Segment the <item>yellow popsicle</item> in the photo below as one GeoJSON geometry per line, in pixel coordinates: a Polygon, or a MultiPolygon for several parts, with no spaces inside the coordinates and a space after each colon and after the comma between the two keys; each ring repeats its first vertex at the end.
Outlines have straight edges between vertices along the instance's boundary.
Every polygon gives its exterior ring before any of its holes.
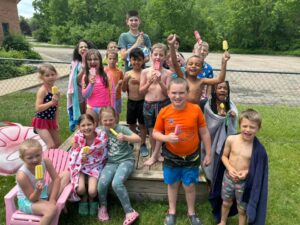
{"type": "Polygon", "coordinates": [[[52,86],[52,94],[54,95],[59,93],[59,90],[57,86],[52,86]]]}
{"type": "Polygon", "coordinates": [[[114,135],[117,136],[119,134],[112,128],[110,128],[110,132],[114,135]]]}
{"type": "Polygon", "coordinates": [[[227,51],[229,47],[228,48],[228,43],[225,39],[223,42],[223,50],[226,51],[227,51]]]}
{"type": "Polygon", "coordinates": [[[82,148],[82,152],[86,154],[88,154],[90,150],[90,147],[88,146],[86,146],[82,148]]]}
{"type": "Polygon", "coordinates": [[[41,165],[36,165],[35,168],[35,178],[36,180],[40,180],[43,179],[44,175],[43,174],[43,166],[41,165]]]}
{"type": "Polygon", "coordinates": [[[222,102],[220,105],[221,110],[222,109],[226,108],[225,107],[225,106],[222,102]]]}

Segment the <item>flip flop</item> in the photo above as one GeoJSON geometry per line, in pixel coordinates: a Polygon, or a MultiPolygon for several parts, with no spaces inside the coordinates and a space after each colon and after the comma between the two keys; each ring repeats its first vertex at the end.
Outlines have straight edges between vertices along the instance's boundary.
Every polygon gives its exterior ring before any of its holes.
{"type": "Polygon", "coordinates": [[[125,217],[125,219],[123,223],[123,225],[129,225],[134,223],[139,217],[139,213],[136,212],[136,211],[132,211],[134,212],[127,213],[125,217]]]}

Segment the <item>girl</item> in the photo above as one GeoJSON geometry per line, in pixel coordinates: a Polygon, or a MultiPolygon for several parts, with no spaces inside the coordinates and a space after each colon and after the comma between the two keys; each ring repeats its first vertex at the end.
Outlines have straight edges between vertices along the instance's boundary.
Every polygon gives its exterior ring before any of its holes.
{"type": "Polygon", "coordinates": [[[85,69],[85,57],[88,49],[94,48],[94,44],[89,41],[82,39],[78,43],[73,52],[73,59],[71,65],[71,71],[70,73],[67,94],[67,106],[69,117],[69,127],[70,131],[74,131],[77,124],[79,118],[81,114],[85,113],[86,109],[86,104],[84,99],[82,95],[81,85],[82,77],[84,73],[85,69]]]}
{"type": "Polygon", "coordinates": [[[98,211],[98,219],[101,221],[106,221],[110,219],[107,212],[107,193],[110,183],[112,183],[112,187],[114,191],[119,199],[126,214],[123,224],[124,225],[132,224],[140,215],[132,208],[128,194],[124,183],[134,170],[135,159],[132,148],[128,143],[137,143],[141,141],[140,137],[134,133],[128,128],[124,126],[116,124],[116,115],[115,110],[111,107],[106,107],[101,110],[100,116],[101,124],[104,128],[108,135],[109,139],[108,146],[109,150],[108,155],[108,161],[106,165],[101,174],[98,184],[98,194],[100,203],[100,207],[98,211]],[[110,130],[112,127],[117,133],[113,134],[110,130]]]}
{"type": "Polygon", "coordinates": [[[113,80],[109,78],[105,72],[104,73],[104,68],[102,63],[102,59],[101,55],[98,50],[94,49],[90,49],[87,53],[86,60],[86,65],[85,73],[82,80],[82,91],[83,95],[87,100],[87,113],[93,111],[99,114],[101,108],[110,105],[114,107],[115,101],[115,92],[113,80]]]}
{"type": "Polygon", "coordinates": [[[51,161],[48,159],[42,159],[42,147],[38,141],[33,139],[27,139],[20,145],[19,150],[20,157],[23,161],[25,163],[21,166],[16,175],[16,179],[18,187],[18,204],[19,210],[28,214],[42,215],[41,225],[50,225],[56,213],[56,201],[59,194],[63,189],[68,182],[69,178],[67,174],[61,178],[65,178],[61,181],[53,166],[51,161]],[[50,184],[45,184],[43,179],[36,180],[35,175],[35,166],[42,165],[44,175],[47,170],[52,180],[50,184]]]}
{"type": "MultiPolygon", "coordinates": [[[[212,164],[207,167],[204,167],[205,174],[210,182],[212,179],[214,168],[214,162],[216,162],[216,157],[219,157],[220,152],[225,140],[228,136],[236,133],[237,121],[237,116],[238,112],[236,107],[234,103],[230,99],[230,90],[229,83],[230,82],[227,81],[214,85],[212,89],[212,96],[205,105],[204,109],[204,113],[211,138],[212,142],[211,153],[211,160],[212,164]]],[[[202,159],[205,155],[205,151],[202,146],[202,159]]]]}
{"type": "Polygon", "coordinates": [[[71,174],[71,183],[73,187],[73,190],[71,198],[74,200],[82,200],[79,204],[79,215],[96,215],[98,206],[98,203],[93,201],[97,194],[97,184],[98,178],[105,164],[107,156],[107,151],[106,147],[108,139],[106,133],[96,128],[96,124],[94,119],[91,115],[87,114],[80,115],[78,127],[80,129],[75,134],[73,144],[70,153],[69,165],[69,169],[71,174]],[[87,145],[89,150],[85,151],[87,145]],[[85,190],[87,186],[88,190],[85,190]],[[81,198],[77,197],[80,196],[81,198]]]}
{"type": "Polygon", "coordinates": [[[41,138],[46,144],[48,149],[56,148],[60,145],[60,141],[58,127],[58,107],[59,93],[54,95],[51,91],[52,87],[53,87],[58,75],[56,69],[52,65],[48,64],[43,64],[45,65],[40,66],[38,71],[39,75],[39,78],[43,81],[43,85],[39,89],[37,93],[36,98],[35,106],[36,114],[32,121],[32,125],[37,133],[39,134],[41,138]]]}

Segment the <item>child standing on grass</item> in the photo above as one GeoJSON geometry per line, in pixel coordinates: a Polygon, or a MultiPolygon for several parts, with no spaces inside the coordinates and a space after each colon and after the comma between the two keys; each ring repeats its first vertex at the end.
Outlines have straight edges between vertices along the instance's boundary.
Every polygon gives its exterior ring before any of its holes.
{"type": "Polygon", "coordinates": [[[98,178],[106,162],[107,156],[107,149],[106,147],[108,139],[106,133],[95,128],[97,125],[91,115],[87,114],[83,114],[79,119],[79,123],[78,125],[79,131],[76,132],[70,153],[69,168],[71,175],[71,182],[73,189],[72,196],[74,200],[80,200],[79,207],[79,215],[96,215],[98,207],[98,202],[94,200],[97,195],[97,186],[98,178]]]}
{"type": "Polygon", "coordinates": [[[86,109],[86,104],[85,100],[82,95],[82,89],[81,85],[82,77],[85,72],[85,57],[88,50],[95,47],[90,41],[82,39],[78,43],[73,52],[73,59],[71,65],[71,70],[69,78],[67,94],[67,106],[69,117],[69,127],[70,131],[74,131],[78,121],[80,115],[85,113],[86,109]]]}
{"type": "Polygon", "coordinates": [[[16,179],[18,187],[18,204],[19,210],[27,214],[42,215],[42,218],[40,224],[43,225],[50,225],[57,212],[56,206],[56,202],[60,193],[67,184],[69,180],[66,172],[61,178],[60,178],[52,164],[52,162],[48,159],[43,159],[42,147],[38,141],[33,139],[27,139],[20,145],[19,150],[20,157],[24,163],[18,171],[16,175],[16,179]],[[45,184],[43,177],[39,177],[38,176],[39,180],[36,179],[35,175],[35,167],[38,165],[42,165],[43,174],[49,173],[52,181],[50,184],[45,184]]]}
{"type": "Polygon", "coordinates": [[[161,142],[157,141],[152,138],[152,133],[155,122],[158,114],[161,109],[170,103],[167,92],[167,87],[171,78],[171,71],[166,69],[162,67],[166,59],[167,49],[166,45],[160,43],[156,43],[151,50],[151,54],[152,66],[143,70],[141,76],[140,86],[139,90],[141,94],[145,94],[145,99],[143,108],[143,112],[145,124],[149,132],[152,154],[150,158],[146,162],[145,160],[145,165],[150,166],[158,160],[162,161],[162,158],[160,156],[161,142]]]}
{"type": "Polygon", "coordinates": [[[130,201],[126,188],[124,184],[133,171],[134,170],[135,158],[131,147],[128,143],[137,143],[141,141],[140,137],[125,126],[116,124],[116,113],[112,107],[104,107],[100,113],[100,118],[101,124],[106,131],[109,137],[108,148],[109,148],[108,155],[108,160],[106,165],[101,174],[98,184],[98,194],[100,203],[100,207],[98,211],[98,219],[103,222],[109,220],[109,216],[107,210],[107,195],[108,189],[111,183],[114,191],[119,199],[126,214],[123,225],[127,225],[131,224],[138,219],[139,215],[132,207],[130,201]]]}
{"type": "Polygon", "coordinates": [[[122,103],[121,90],[123,78],[123,72],[117,68],[118,54],[118,52],[114,50],[109,50],[106,55],[107,57],[108,62],[108,66],[104,68],[104,70],[110,79],[114,82],[115,86],[115,90],[116,94],[115,98],[115,107],[117,115],[117,123],[119,120],[119,116],[122,110],[122,103]]]}
{"type": "Polygon", "coordinates": [[[107,54],[109,51],[114,51],[118,52],[117,62],[116,64],[118,69],[121,70],[124,65],[124,60],[122,58],[121,53],[122,52],[118,51],[118,47],[116,42],[114,41],[110,41],[107,46],[107,51],[105,57],[103,59],[103,65],[107,66],[108,65],[108,61],[107,54]]]}
{"type": "Polygon", "coordinates": [[[162,153],[164,158],[163,167],[164,181],[168,186],[168,191],[169,209],[164,224],[167,225],[175,225],[176,221],[176,203],[178,190],[181,182],[185,191],[188,210],[187,214],[191,225],[202,225],[195,212],[195,204],[196,192],[195,185],[198,181],[200,161],[200,151],[199,147],[200,141],[200,137],[205,146],[206,151],[206,155],[203,161],[204,166],[210,165],[210,137],[203,114],[197,105],[187,102],[189,88],[187,81],[182,78],[172,79],[168,87],[168,95],[171,101],[171,104],[161,109],[157,117],[153,132],[153,138],[161,142],[165,142],[162,153]]]}
{"type": "MultiPolygon", "coordinates": [[[[104,68],[102,63],[102,59],[101,55],[99,51],[95,49],[91,49],[87,51],[86,60],[86,64],[87,64],[86,68],[85,73],[82,79],[82,89],[83,97],[86,98],[87,104],[87,113],[93,111],[99,114],[101,108],[105,107],[109,105],[115,107],[115,92],[114,83],[112,79],[105,74],[104,68]]],[[[98,121],[95,122],[98,123],[98,121]]]]}
{"type": "Polygon", "coordinates": [[[239,118],[240,133],[236,135],[231,135],[227,138],[221,157],[221,161],[215,174],[210,195],[210,200],[212,204],[214,214],[216,221],[219,225],[225,225],[227,221],[228,216],[232,216],[238,212],[239,218],[239,225],[251,224],[258,225],[264,225],[266,216],[268,183],[268,157],[265,149],[256,136],[261,127],[261,117],[254,109],[249,109],[242,112],[239,118]]]}
{"type": "MultiPolygon", "coordinates": [[[[230,82],[226,81],[212,86],[212,96],[208,100],[204,108],[204,113],[207,124],[210,134],[212,142],[211,165],[203,168],[205,172],[206,178],[210,181],[212,181],[213,173],[215,166],[215,159],[219,157],[222,147],[227,137],[228,136],[236,133],[237,123],[237,117],[238,111],[234,103],[230,99],[230,88],[229,83],[230,82]]],[[[202,147],[202,152],[201,157],[204,158],[205,154],[205,151],[202,147]]]]}
{"type": "Polygon", "coordinates": [[[127,123],[132,131],[136,133],[137,131],[137,121],[138,123],[138,127],[140,132],[141,142],[140,154],[144,157],[148,155],[149,151],[146,145],[146,137],[147,131],[145,125],[143,113],[143,107],[145,95],[139,92],[142,69],[142,66],[144,62],[144,54],[140,48],[132,49],[129,55],[131,64],[133,68],[130,71],[126,72],[122,86],[122,91],[128,92],[127,111],[127,123]]]}
{"type": "Polygon", "coordinates": [[[52,89],[58,76],[56,69],[52,65],[48,64],[43,64],[45,65],[40,66],[38,70],[39,76],[43,83],[37,92],[35,106],[36,114],[32,121],[32,125],[37,133],[39,134],[41,138],[46,144],[48,149],[57,148],[60,144],[59,132],[58,121],[58,107],[59,93],[55,94],[52,93],[52,89]]]}
{"type": "Polygon", "coordinates": [[[149,61],[149,51],[151,47],[151,43],[150,39],[148,35],[144,33],[139,31],[139,27],[141,22],[141,20],[137,11],[135,10],[131,10],[127,12],[126,19],[126,23],[129,27],[129,31],[120,35],[118,42],[118,46],[121,50],[121,55],[122,57],[125,61],[125,72],[126,72],[131,69],[129,55],[130,51],[135,48],[141,48],[144,54],[144,61],[143,65],[149,61]]]}

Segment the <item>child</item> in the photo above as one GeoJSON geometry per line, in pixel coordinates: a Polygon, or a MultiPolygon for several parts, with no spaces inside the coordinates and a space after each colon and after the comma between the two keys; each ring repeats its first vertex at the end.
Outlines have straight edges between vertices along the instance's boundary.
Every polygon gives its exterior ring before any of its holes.
{"type": "Polygon", "coordinates": [[[60,145],[60,141],[58,127],[58,106],[59,94],[53,94],[52,89],[58,76],[56,70],[53,65],[47,64],[41,65],[38,70],[39,76],[43,83],[43,84],[39,89],[37,93],[36,98],[35,106],[36,114],[32,121],[32,125],[37,133],[39,134],[41,138],[46,144],[48,149],[56,148],[60,145]]]}
{"type": "Polygon", "coordinates": [[[114,41],[110,41],[107,46],[107,51],[105,57],[104,56],[102,63],[103,61],[103,65],[107,66],[108,65],[108,61],[107,54],[109,51],[115,51],[119,53],[118,54],[117,60],[117,63],[116,64],[118,69],[121,70],[124,64],[124,60],[122,58],[120,51],[118,52],[118,51],[118,47],[116,42],[114,41]]]}
{"type": "MultiPolygon", "coordinates": [[[[86,98],[87,104],[87,113],[90,113],[91,110],[99,114],[101,107],[105,107],[110,105],[114,107],[115,105],[115,92],[113,80],[109,78],[105,72],[104,73],[104,68],[102,64],[102,59],[101,55],[98,50],[94,49],[90,49],[87,53],[86,58],[86,66],[85,73],[82,79],[82,89],[83,97],[86,98]]],[[[98,123],[98,121],[95,122],[98,123]]]]}
{"type": "Polygon", "coordinates": [[[122,85],[123,77],[123,72],[117,68],[116,64],[118,60],[118,52],[114,50],[110,50],[108,51],[107,52],[108,66],[104,68],[104,70],[110,79],[114,82],[115,86],[115,90],[116,94],[115,98],[115,107],[117,115],[117,121],[119,121],[119,114],[121,113],[122,107],[121,89],[122,85]]]}
{"type": "Polygon", "coordinates": [[[97,194],[97,186],[98,178],[106,162],[107,156],[107,151],[106,147],[108,139],[106,133],[96,128],[96,124],[93,117],[88,114],[82,114],[79,119],[78,130],[74,136],[74,140],[70,151],[69,168],[71,175],[71,183],[73,187],[72,198],[75,200],[80,200],[79,207],[79,215],[96,215],[98,206],[98,203],[94,199],[97,194]],[[84,147],[88,146],[89,150],[85,152],[84,147]]]}
{"type": "Polygon", "coordinates": [[[59,195],[68,182],[68,178],[67,173],[60,178],[49,159],[43,159],[43,155],[42,148],[41,144],[36,140],[32,139],[27,139],[20,145],[19,150],[20,157],[23,161],[25,163],[21,166],[16,175],[16,179],[18,187],[18,204],[19,210],[27,214],[42,215],[42,218],[40,222],[41,225],[50,225],[52,221],[56,214],[56,202],[59,195]],[[35,167],[38,165],[42,165],[44,175],[48,171],[52,181],[50,184],[45,184],[44,180],[43,178],[38,180],[35,177],[35,167]]]}
{"type": "Polygon", "coordinates": [[[85,69],[85,57],[88,49],[94,48],[94,44],[89,41],[82,39],[78,43],[73,52],[73,59],[71,65],[71,71],[69,77],[68,87],[67,94],[67,106],[69,117],[69,127],[70,131],[74,131],[77,124],[79,118],[81,114],[85,113],[86,109],[86,103],[82,95],[82,89],[81,85],[82,77],[84,73],[85,69]]]}
{"type": "Polygon", "coordinates": [[[138,47],[142,49],[144,53],[145,58],[144,59],[144,63],[148,62],[149,60],[149,50],[151,47],[151,43],[150,39],[148,35],[144,33],[139,31],[139,26],[141,22],[141,20],[137,11],[136,10],[132,10],[127,12],[126,19],[126,23],[129,27],[129,31],[121,34],[118,41],[118,45],[121,50],[121,53],[122,57],[125,61],[125,72],[126,72],[132,68],[128,65],[130,61],[128,57],[131,50],[138,47]]]}
{"type": "Polygon", "coordinates": [[[178,190],[181,182],[185,191],[188,209],[188,217],[192,225],[202,225],[195,213],[195,198],[196,194],[195,185],[198,181],[200,161],[200,152],[199,147],[200,141],[200,137],[205,146],[206,154],[203,164],[206,166],[210,164],[210,137],[203,114],[199,107],[197,105],[187,102],[188,92],[189,90],[187,81],[181,78],[176,78],[171,80],[168,89],[168,95],[171,101],[171,104],[163,108],[158,114],[153,133],[153,137],[157,140],[165,143],[162,153],[164,157],[163,167],[164,181],[168,186],[168,191],[169,209],[164,224],[171,225],[175,225],[176,221],[176,202],[178,190]]]}
{"type": "MultiPolygon", "coordinates": [[[[230,82],[226,81],[221,83],[217,84],[212,87],[212,95],[205,105],[204,109],[204,113],[207,124],[208,129],[212,140],[211,165],[203,168],[205,172],[206,178],[210,181],[212,181],[213,173],[215,166],[215,158],[219,158],[219,155],[222,147],[228,135],[236,134],[237,120],[237,116],[238,112],[236,107],[234,103],[230,99],[230,90],[229,83],[230,82]]],[[[205,155],[205,151],[202,145],[202,151],[201,158],[203,159],[205,155]]]]}
{"type": "Polygon", "coordinates": [[[137,143],[141,141],[140,137],[125,126],[119,125],[116,124],[116,113],[112,107],[106,107],[101,110],[100,114],[100,118],[101,124],[106,131],[109,137],[108,148],[109,146],[108,156],[108,160],[106,165],[101,174],[98,184],[98,192],[100,204],[100,207],[98,211],[98,219],[103,222],[109,220],[109,216],[107,212],[107,192],[110,185],[112,182],[112,187],[114,191],[119,199],[121,203],[126,215],[123,224],[126,225],[131,224],[138,219],[139,215],[132,207],[130,201],[126,188],[124,183],[134,170],[135,158],[131,147],[128,143],[137,143]],[[114,129],[116,133],[112,133],[110,129],[114,129]]]}
{"type": "Polygon", "coordinates": [[[155,44],[151,50],[151,54],[152,66],[143,70],[141,76],[140,86],[139,90],[141,94],[145,94],[145,100],[143,108],[143,112],[145,124],[149,132],[150,137],[151,149],[153,154],[151,156],[144,164],[150,166],[158,160],[163,161],[160,157],[160,153],[161,143],[156,141],[152,137],[152,133],[156,118],[161,108],[162,108],[170,103],[167,93],[167,87],[169,82],[171,78],[171,71],[164,68],[162,66],[166,59],[167,49],[166,45],[159,43],[155,44]],[[155,68],[157,64],[158,68],[155,68]]]}
{"type": "Polygon", "coordinates": [[[145,157],[149,154],[149,150],[147,149],[146,142],[146,136],[147,132],[144,121],[143,110],[144,99],[145,95],[139,92],[140,82],[142,70],[142,66],[144,61],[144,54],[140,48],[132,49],[129,55],[131,64],[133,69],[127,72],[126,72],[122,86],[122,91],[128,92],[127,111],[127,123],[132,131],[136,133],[136,124],[138,121],[138,126],[140,133],[141,140],[141,145],[140,152],[141,156],[145,157]]]}
{"type": "Polygon", "coordinates": [[[197,79],[197,75],[203,71],[203,60],[202,56],[194,55],[188,59],[186,64],[185,73],[181,70],[177,62],[176,54],[175,50],[174,45],[176,39],[176,35],[170,34],[167,40],[170,48],[170,50],[173,64],[175,71],[179,77],[185,77],[189,85],[190,90],[188,96],[188,101],[193,103],[198,104],[200,100],[203,86],[205,84],[210,84],[210,85],[218,83],[223,82],[225,78],[227,62],[230,58],[229,53],[226,51],[223,56],[220,75],[218,77],[209,79],[207,78],[197,79]]]}
{"type": "Polygon", "coordinates": [[[220,225],[225,225],[228,217],[238,212],[240,225],[250,224],[260,225],[265,224],[267,201],[268,177],[268,158],[264,147],[259,141],[256,136],[261,127],[261,117],[254,109],[247,109],[241,113],[239,119],[240,133],[236,135],[231,135],[227,138],[221,157],[220,163],[214,177],[213,186],[210,196],[210,200],[212,204],[215,218],[220,225]]]}

